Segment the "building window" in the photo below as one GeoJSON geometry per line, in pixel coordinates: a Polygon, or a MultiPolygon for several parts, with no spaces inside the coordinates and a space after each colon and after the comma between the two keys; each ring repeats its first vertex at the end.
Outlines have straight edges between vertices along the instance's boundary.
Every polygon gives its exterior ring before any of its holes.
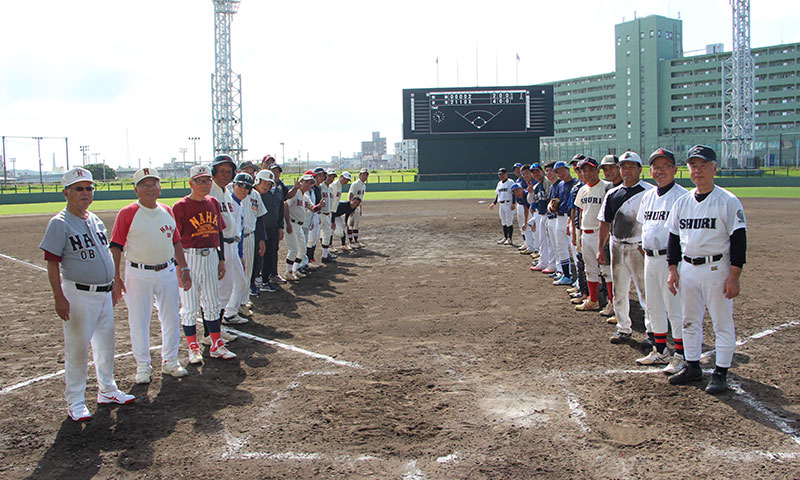
{"type": "Polygon", "coordinates": [[[627,85],[630,86],[631,82],[630,78],[627,78],[627,85]]]}
{"type": "Polygon", "coordinates": [[[629,57],[630,55],[630,50],[627,50],[626,52],[626,56],[629,57]]]}
{"type": "Polygon", "coordinates": [[[621,45],[621,37],[617,37],[617,44],[618,46],[621,45]]]}
{"type": "Polygon", "coordinates": [[[640,32],[640,38],[643,39],[645,38],[645,34],[644,32],[640,32]]]}
{"type": "Polygon", "coordinates": [[[649,34],[650,38],[653,38],[654,36],[654,30],[650,30],[649,34]]]}
{"type": "Polygon", "coordinates": [[[630,40],[630,35],[626,35],[626,42],[627,44],[630,40]]]}
{"type": "Polygon", "coordinates": [[[626,71],[629,76],[631,73],[631,68],[629,67],[627,67],[626,71]]]}
{"type": "Polygon", "coordinates": [[[661,38],[661,30],[658,30],[657,33],[657,37],[660,38],[661,38]]]}

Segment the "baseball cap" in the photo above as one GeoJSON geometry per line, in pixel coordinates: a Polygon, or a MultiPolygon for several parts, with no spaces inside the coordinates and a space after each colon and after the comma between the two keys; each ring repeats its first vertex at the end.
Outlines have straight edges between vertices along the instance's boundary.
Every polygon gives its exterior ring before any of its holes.
{"type": "Polygon", "coordinates": [[[250,187],[254,185],[253,177],[249,174],[245,172],[240,172],[234,177],[233,182],[235,184],[243,183],[250,187]]]}
{"type": "Polygon", "coordinates": [[[359,173],[369,173],[369,169],[365,167],[366,168],[361,168],[359,173]]]}
{"type": "Polygon", "coordinates": [[[62,183],[63,187],[67,187],[75,183],[83,181],[88,181],[94,183],[92,175],[90,171],[80,167],[76,167],[66,172],[62,178],[62,183]]]}
{"type": "Polygon", "coordinates": [[[272,170],[276,169],[282,172],[282,167],[276,162],[274,163],[272,163],[268,168],[272,170]]]}
{"type": "Polygon", "coordinates": [[[717,160],[716,154],[714,150],[707,146],[703,145],[695,145],[688,151],[687,156],[687,161],[692,158],[698,158],[702,159],[706,161],[711,161],[716,162],[717,160]]]}
{"type": "Polygon", "coordinates": [[[133,180],[134,185],[138,185],[140,181],[146,178],[154,178],[160,180],[160,177],[157,170],[154,168],[141,168],[134,173],[133,180]]]}
{"type": "Polygon", "coordinates": [[[500,169],[499,167],[498,174],[504,173],[507,173],[507,169],[503,167],[501,167],[500,169]]]}
{"type": "Polygon", "coordinates": [[[256,175],[254,183],[257,184],[261,182],[261,181],[270,182],[274,183],[274,176],[272,172],[268,170],[260,170],[256,175]]]}
{"type": "Polygon", "coordinates": [[[262,163],[267,161],[271,159],[273,161],[275,161],[275,158],[270,154],[268,154],[264,156],[262,160],[262,163]]]}
{"type": "Polygon", "coordinates": [[[307,180],[313,181],[315,180],[313,174],[309,174],[305,173],[300,179],[300,181],[309,181],[307,180]]]}
{"type": "Polygon", "coordinates": [[[211,177],[211,170],[209,166],[205,165],[196,165],[191,167],[190,172],[190,178],[193,179],[203,176],[211,177]]]}
{"type": "Polygon", "coordinates": [[[514,163],[513,166],[513,168],[521,168],[522,166],[522,164],[520,163],[514,163]]]}
{"type": "Polygon", "coordinates": [[[580,161],[578,165],[578,168],[582,168],[587,165],[597,168],[599,167],[599,163],[593,157],[589,156],[580,161]]]}
{"type": "Polygon", "coordinates": [[[347,179],[347,180],[351,180],[352,178],[352,177],[349,171],[343,171],[341,175],[341,177],[343,177],[347,179]]]}
{"type": "Polygon", "coordinates": [[[636,163],[641,166],[642,165],[642,161],[639,155],[631,151],[627,151],[622,154],[619,159],[619,163],[626,162],[631,162],[636,163]]]}
{"type": "Polygon", "coordinates": [[[662,157],[667,159],[674,165],[676,165],[676,160],[674,154],[670,151],[666,149],[660,148],[651,154],[648,161],[651,166],[655,159],[662,157]]]}
{"type": "Polygon", "coordinates": [[[337,175],[335,170],[331,168],[328,169],[324,172],[329,175],[333,175],[335,176],[337,175]]]}
{"type": "Polygon", "coordinates": [[[515,183],[511,186],[510,191],[513,191],[517,189],[522,189],[522,186],[520,184],[516,183],[515,183]]]}
{"type": "Polygon", "coordinates": [[[612,154],[608,154],[603,157],[600,163],[600,166],[613,165],[617,165],[619,162],[619,158],[612,154]]]}
{"type": "Polygon", "coordinates": [[[532,171],[538,169],[538,170],[542,170],[542,167],[537,163],[533,163],[532,165],[531,163],[530,170],[532,171]]]}
{"type": "Polygon", "coordinates": [[[314,174],[326,173],[326,171],[325,169],[321,167],[318,167],[313,170],[314,174]]]}
{"type": "Polygon", "coordinates": [[[559,161],[555,163],[553,167],[554,170],[560,168],[569,168],[569,166],[563,161],[559,161]]]}
{"type": "Polygon", "coordinates": [[[577,154],[571,159],[570,164],[571,165],[574,163],[579,163],[586,158],[587,158],[585,155],[581,154],[577,154]]]}
{"type": "Polygon", "coordinates": [[[256,170],[259,168],[251,161],[247,160],[248,161],[243,161],[239,166],[239,170],[245,169],[246,168],[252,168],[256,170]]]}

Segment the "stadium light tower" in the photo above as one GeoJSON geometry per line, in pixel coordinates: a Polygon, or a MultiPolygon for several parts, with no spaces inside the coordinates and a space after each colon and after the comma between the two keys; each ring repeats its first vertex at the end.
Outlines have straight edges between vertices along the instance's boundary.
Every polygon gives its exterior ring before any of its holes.
{"type": "Polygon", "coordinates": [[[723,62],[722,75],[723,104],[722,113],[722,168],[748,167],[748,161],[754,157],[755,119],[755,95],[754,62],[750,46],[750,0],[730,0],[733,16],[733,43],[731,57],[723,62]]]}
{"type": "Polygon", "coordinates": [[[214,155],[223,154],[229,154],[238,162],[243,151],[242,132],[241,76],[232,72],[231,67],[231,23],[233,15],[238,11],[240,0],[213,0],[215,13],[215,72],[212,76],[212,126],[214,155]]]}

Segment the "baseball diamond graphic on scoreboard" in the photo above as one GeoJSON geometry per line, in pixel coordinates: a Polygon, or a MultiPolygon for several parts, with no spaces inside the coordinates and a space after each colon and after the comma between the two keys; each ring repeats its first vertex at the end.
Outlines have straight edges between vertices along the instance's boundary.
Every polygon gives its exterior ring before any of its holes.
{"type": "Polygon", "coordinates": [[[553,103],[551,86],[499,87],[444,89],[424,89],[404,90],[404,121],[405,138],[425,138],[431,136],[477,135],[549,136],[553,134],[553,103]]]}

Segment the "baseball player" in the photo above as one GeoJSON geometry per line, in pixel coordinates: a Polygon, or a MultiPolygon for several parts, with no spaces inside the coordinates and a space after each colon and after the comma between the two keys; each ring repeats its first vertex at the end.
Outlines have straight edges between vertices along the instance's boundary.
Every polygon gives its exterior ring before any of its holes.
{"type": "Polygon", "coordinates": [[[319,211],[321,207],[312,203],[307,193],[313,187],[314,179],[312,175],[303,175],[297,183],[287,194],[285,217],[286,230],[285,237],[287,246],[286,269],[286,280],[294,281],[306,276],[299,271],[302,261],[301,255],[305,246],[305,241],[302,230],[307,210],[319,211]]]}
{"type": "Polygon", "coordinates": [[[268,154],[263,157],[261,164],[261,169],[265,170],[269,170],[272,164],[276,163],[275,157],[270,154],[268,154]]]}
{"type": "Polygon", "coordinates": [[[672,295],[667,288],[668,268],[666,257],[669,234],[667,222],[672,205],[681,197],[687,193],[686,189],[675,183],[674,179],[677,172],[676,162],[673,153],[666,149],[660,148],[651,154],[649,160],[651,175],[656,182],[657,188],[644,192],[637,216],[637,221],[642,224],[642,248],[645,254],[644,261],[644,279],[647,302],[646,306],[655,340],[655,345],[647,356],[636,360],[637,364],[645,365],[668,364],[663,371],[668,374],[675,374],[685,367],[682,337],[682,319],[680,295],[672,295]],[[667,346],[667,316],[672,329],[672,334],[675,344],[675,355],[671,356],[667,346]]]}
{"type": "Polygon", "coordinates": [[[359,179],[352,183],[348,195],[348,199],[356,196],[361,199],[358,209],[350,215],[348,223],[348,237],[351,247],[356,248],[361,248],[365,246],[359,240],[359,229],[360,219],[363,213],[363,201],[366,190],[366,184],[370,171],[366,168],[362,168],[359,173],[359,179]]]}
{"type": "Polygon", "coordinates": [[[547,219],[547,207],[551,182],[546,178],[540,164],[532,164],[531,171],[533,177],[537,182],[533,187],[533,196],[532,209],[535,204],[534,223],[535,228],[534,230],[538,238],[539,255],[536,265],[531,267],[531,271],[541,271],[549,267],[554,267],[554,262],[549,244],[546,225],[547,219]]]}
{"type": "Polygon", "coordinates": [[[567,227],[567,235],[570,239],[569,246],[572,259],[575,268],[573,272],[573,286],[566,290],[572,299],[572,303],[578,304],[582,302],[583,295],[588,295],[588,288],[586,284],[585,271],[585,267],[581,252],[580,235],[578,232],[580,225],[580,209],[576,207],[575,200],[578,192],[584,184],[582,176],[582,172],[578,165],[587,157],[582,154],[576,154],[570,162],[570,167],[572,167],[576,174],[576,181],[570,190],[569,197],[569,205],[567,227]]]}
{"type": "Polygon", "coordinates": [[[118,212],[114,225],[110,246],[115,265],[114,292],[118,298],[123,292],[127,307],[133,356],[137,364],[135,379],[136,384],[147,384],[151,381],[150,326],[154,298],[161,326],[162,342],[162,373],[180,377],[189,374],[177,359],[180,341],[179,296],[178,274],[184,290],[191,288],[191,276],[180,241],[180,235],[176,230],[176,223],[170,207],[158,202],[161,190],[159,173],[153,168],[143,168],[135,172],[133,182],[138,201],[126,206],[118,212]],[[120,276],[124,249],[125,279],[120,276]],[[180,271],[176,275],[176,265],[180,271]]]}
{"type": "Polygon", "coordinates": [[[513,233],[513,225],[515,209],[511,192],[511,188],[514,183],[508,176],[507,170],[501,167],[498,171],[499,180],[495,190],[496,194],[494,201],[489,205],[490,210],[494,209],[495,205],[500,204],[498,210],[503,231],[504,239],[496,241],[498,244],[507,245],[513,245],[512,239],[513,233]]]}
{"type": "MultiPolygon", "coordinates": [[[[589,295],[581,304],[574,307],[578,311],[596,311],[600,309],[598,298],[598,292],[600,281],[600,272],[602,272],[605,278],[611,278],[608,264],[599,265],[597,259],[597,252],[600,223],[598,217],[604,198],[611,187],[611,183],[599,179],[599,165],[595,158],[588,157],[579,164],[585,183],[578,192],[575,202],[581,213],[580,218],[582,255],[585,267],[585,271],[589,295]]],[[[607,290],[612,291],[610,284],[607,290]]]]}
{"type": "Polygon", "coordinates": [[[189,364],[203,364],[202,352],[197,340],[196,321],[202,309],[204,328],[208,330],[211,343],[210,354],[212,358],[232,359],[237,356],[227,349],[221,334],[222,307],[219,295],[219,281],[226,275],[225,250],[221,246],[223,242],[223,230],[226,226],[218,200],[210,195],[213,180],[210,167],[203,165],[195,165],[190,170],[190,182],[191,194],[174,203],[173,212],[176,223],[176,232],[180,236],[187,263],[192,273],[192,282],[188,291],[179,290],[181,303],[180,317],[189,350],[189,364]]]}
{"type": "Polygon", "coordinates": [[[526,235],[526,241],[525,248],[520,247],[523,254],[529,254],[533,257],[538,257],[539,248],[537,238],[535,220],[536,207],[535,202],[534,187],[537,182],[531,170],[531,165],[525,164],[521,172],[526,185],[525,189],[528,206],[528,217],[526,235]]]}
{"type": "Polygon", "coordinates": [[[518,162],[513,164],[512,169],[514,173],[515,179],[514,178],[515,181],[521,179],[521,171],[523,164],[518,162]]]}
{"type": "Polygon", "coordinates": [[[641,305],[645,312],[645,325],[648,333],[652,333],[646,307],[646,298],[644,290],[644,262],[641,250],[641,225],[636,219],[643,193],[654,186],[641,180],[641,159],[638,154],[628,151],[619,158],[619,168],[623,183],[619,186],[611,189],[604,199],[598,216],[600,227],[598,238],[597,262],[604,265],[607,261],[604,249],[610,237],[610,249],[611,275],[613,283],[613,304],[618,328],[610,340],[614,344],[626,343],[630,341],[632,333],[629,311],[629,292],[632,279],[641,305]]]}
{"type": "MultiPolygon", "coordinates": [[[[315,262],[315,254],[316,246],[322,237],[321,233],[322,213],[322,208],[317,212],[311,212],[311,225],[309,231],[309,237],[307,240],[307,255],[311,263],[315,262]]],[[[328,203],[330,200],[327,193],[323,195],[323,185],[327,178],[327,174],[325,168],[318,167],[313,170],[313,175],[315,179],[315,183],[312,189],[314,196],[311,203],[316,203],[325,198],[324,205],[329,207],[328,203]]],[[[327,184],[324,189],[328,190],[327,184]]]]}
{"type": "Polygon", "coordinates": [[[236,165],[232,157],[224,154],[214,158],[211,165],[213,181],[211,188],[210,195],[218,200],[220,204],[222,217],[224,221],[223,242],[226,275],[221,279],[219,287],[220,303],[224,309],[223,318],[223,323],[230,324],[242,324],[247,323],[248,319],[238,315],[240,300],[248,289],[248,284],[240,257],[238,253],[238,243],[241,239],[242,215],[242,209],[233,199],[230,191],[226,188],[233,178],[236,165]]]}
{"type": "Polygon", "coordinates": [[[688,150],[687,159],[691,181],[697,186],[677,200],[670,211],[667,223],[670,231],[667,256],[669,266],[668,285],[674,296],[680,288],[683,319],[683,337],[685,350],[686,368],[668,378],[671,384],[683,384],[703,379],[699,363],[703,339],[702,328],[704,314],[707,307],[715,333],[716,367],[705,390],[713,395],[727,390],[727,372],[732,362],[736,342],[733,315],[733,300],[740,292],[739,276],[746,259],[746,222],[741,202],[731,192],[714,185],[714,177],[717,171],[716,154],[709,146],[697,145],[688,150]]]}
{"type": "Polygon", "coordinates": [[[355,196],[348,201],[339,203],[336,211],[332,213],[335,226],[335,230],[334,235],[345,230],[345,226],[347,223],[347,217],[353,214],[353,212],[357,210],[361,202],[360,198],[355,196]]]}
{"type": "MultiPolygon", "coordinates": [[[[240,207],[242,211],[242,222],[241,239],[239,243],[239,248],[244,269],[246,282],[251,282],[254,259],[256,255],[255,248],[256,241],[259,245],[258,255],[263,256],[266,249],[264,228],[262,219],[266,212],[261,196],[253,190],[254,179],[248,172],[240,172],[234,178],[232,185],[232,198],[240,207]]],[[[249,297],[255,287],[253,283],[249,283],[249,289],[243,289],[239,302],[238,312],[240,316],[252,316],[251,304],[249,297]]]]}
{"type": "Polygon", "coordinates": [[[520,165],[519,175],[515,183],[519,185],[522,189],[521,196],[514,196],[515,211],[517,223],[519,227],[522,240],[521,244],[518,248],[521,254],[530,254],[534,252],[531,246],[531,242],[532,236],[529,222],[530,220],[530,204],[528,200],[527,190],[529,186],[530,174],[529,165],[520,165]]]}
{"type": "MultiPolygon", "coordinates": [[[[332,209],[338,206],[338,198],[334,199],[332,195],[332,185],[337,177],[335,170],[329,169],[325,171],[325,179],[320,185],[321,196],[325,203],[320,212],[320,233],[322,249],[322,256],[321,261],[324,263],[335,261],[337,257],[330,249],[332,241],[332,209]]],[[[341,189],[338,193],[341,194],[341,189]]]]}
{"type": "MultiPolygon", "coordinates": [[[[287,282],[278,272],[278,265],[279,263],[277,253],[280,241],[284,240],[285,220],[285,205],[286,195],[289,190],[281,179],[282,167],[277,163],[271,163],[268,170],[272,173],[273,185],[270,190],[272,194],[273,200],[278,206],[278,217],[275,221],[278,223],[272,227],[277,229],[277,235],[272,235],[273,240],[269,240],[270,229],[269,224],[265,223],[267,228],[268,242],[268,253],[270,250],[270,245],[274,240],[274,256],[270,258],[269,266],[271,271],[262,273],[262,282],[268,278],[269,283],[277,284],[282,284],[287,282]]],[[[265,202],[265,206],[270,210],[266,195],[262,194],[262,198],[265,202]]],[[[271,211],[275,211],[274,207],[271,211]]]]}
{"type": "Polygon", "coordinates": [[[613,188],[619,186],[623,181],[620,174],[619,163],[619,158],[612,154],[604,156],[600,163],[600,166],[606,181],[611,183],[613,188]]]}
{"type": "Polygon", "coordinates": [[[282,190],[274,188],[274,177],[271,170],[261,170],[256,175],[254,189],[260,196],[266,208],[266,213],[263,217],[259,217],[262,221],[262,225],[265,231],[265,250],[262,257],[257,257],[257,261],[263,257],[263,263],[257,263],[255,267],[256,273],[261,275],[261,284],[258,291],[272,293],[277,292],[278,288],[271,280],[272,272],[277,271],[279,242],[283,237],[283,223],[284,203],[282,199],[282,190]]]}
{"type": "MultiPolygon", "coordinates": [[[[333,211],[334,205],[338,206],[341,203],[348,203],[347,200],[342,200],[341,197],[342,189],[346,184],[350,182],[352,178],[351,173],[347,171],[343,171],[338,182],[333,183],[332,186],[331,196],[335,203],[331,207],[333,211]]],[[[335,234],[336,237],[340,237],[341,243],[341,251],[347,251],[351,249],[346,242],[346,228],[339,235],[335,234]]],[[[337,251],[333,252],[337,254],[337,251]]]]}
{"type": "Polygon", "coordinates": [[[545,165],[545,176],[550,181],[551,185],[548,191],[548,197],[546,219],[547,240],[549,245],[551,261],[547,268],[541,270],[542,273],[548,274],[553,278],[561,273],[556,249],[557,215],[555,211],[551,209],[552,202],[557,196],[557,191],[555,187],[561,182],[554,170],[556,162],[552,162],[545,165]]]}
{"type": "Polygon", "coordinates": [[[568,214],[570,207],[570,191],[577,180],[571,176],[569,166],[564,162],[559,161],[552,167],[560,181],[554,187],[556,196],[552,197],[558,201],[551,200],[550,207],[551,211],[556,214],[556,229],[554,237],[555,243],[556,259],[560,264],[561,278],[554,281],[553,285],[563,285],[568,286],[572,284],[573,280],[570,268],[570,248],[571,240],[568,234],[568,227],[569,219],[568,214]]]}
{"type": "Polygon", "coordinates": [[[89,345],[91,345],[99,389],[97,396],[97,404],[116,403],[125,405],[134,401],[135,397],[120,391],[114,379],[114,329],[113,306],[118,298],[113,296],[114,261],[108,249],[108,234],[103,222],[88,209],[93,200],[94,182],[90,171],[77,167],[66,172],[61,180],[67,207],[50,219],[39,247],[44,252],[50,285],[54,295],[56,313],[62,320],[65,351],[65,396],[69,417],[75,421],[91,420],[91,415],[84,402],[87,374],[89,345]]]}

